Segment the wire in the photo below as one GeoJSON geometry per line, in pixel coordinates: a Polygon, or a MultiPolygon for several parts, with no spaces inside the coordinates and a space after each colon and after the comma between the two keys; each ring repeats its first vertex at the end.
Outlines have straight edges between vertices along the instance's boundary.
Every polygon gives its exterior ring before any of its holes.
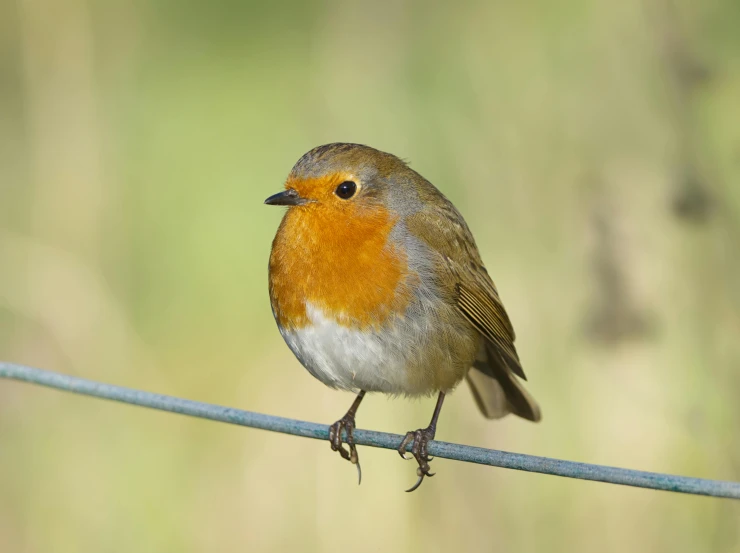
{"type": "MultiPolygon", "coordinates": [[[[328,426],[319,424],[273,416],[111,385],[49,371],[4,362],[0,362],[0,378],[13,379],[56,389],[149,408],[248,427],[324,440],[328,440],[328,426]]],[[[429,453],[436,457],[551,475],[652,489],[726,498],[740,499],[740,482],[722,481],[641,471],[548,458],[437,441],[429,442],[429,453]]],[[[396,450],[403,439],[400,435],[364,430],[354,430],[356,444],[396,450]]]]}

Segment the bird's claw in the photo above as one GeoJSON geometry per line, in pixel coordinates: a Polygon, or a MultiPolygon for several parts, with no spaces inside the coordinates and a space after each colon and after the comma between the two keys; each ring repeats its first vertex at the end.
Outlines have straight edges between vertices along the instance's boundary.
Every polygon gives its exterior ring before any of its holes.
{"type": "Polygon", "coordinates": [[[362,474],[353,434],[355,427],[355,417],[348,414],[343,417],[330,426],[329,431],[329,440],[332,451],[338,451],[342,458],[349,461],[357,467],[358,475],[358,484],[361,483],[362,474]],[[346,432],[346,443],[348,450],[344,447],[342,439],[342,431],[346,432]]]}
{"type": "Polygon", "coordinates": [[[418,479],[416,483],[406,491],[411,492],[417,489],[421,484],[425,476],[435,476],[430,471],[429,462],[433,459],[428,454],[428,442],[433,440],[435,433],[433,429],[427,428],[408,432],[397,450],[403,459],[408,459],[412,458],[406,456],[406,447],[411,443],[411,453],[418,463],[417,473],[418,479]]]}

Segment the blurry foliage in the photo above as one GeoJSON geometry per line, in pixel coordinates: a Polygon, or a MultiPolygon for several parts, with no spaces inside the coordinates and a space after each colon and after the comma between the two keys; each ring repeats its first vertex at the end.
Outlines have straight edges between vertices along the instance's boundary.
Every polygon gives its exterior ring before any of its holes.
{"type": "MultiPolygon", "coordinates": [[[[465,214],[512,317],[531,390],[543,406],[544,422],[483,421],[465,389],[452,395],[439,423],[440,439],[564,458],[724,479],[740,479],[740,102],[740,4],[735,0],[528,1],[524,2],[203,2],[192,0],[11,2],[0,3],[0,358],[116,383],[314,421],[332,422],[347,409],[352,396],[328,390],[302,369],[283,344],[272,322],[266,291],[266,258],[281,213],[261,201],[280,188],[295,159],[317,144],[333,141],[363,142],[400,155],[445,192],[465,214]],[[702,225],[686,225],[673,214],[689,214],[702,225]]],[[[331,453],[327,444],[217,425],[2,383],[0,393],[0,552],[199,551],[361,551],[740,551],[740,507],[730,502],[634,490],[437,461],[438,476],[410,497],[400,491],[414,481],[413,469],[386,451],[363,451],[364,484],[357,488],[353,469],[331,453]]],[[[426,422],[432,403],[368,397],[358,417],[359,426],[402,432],[426,422]]]]}

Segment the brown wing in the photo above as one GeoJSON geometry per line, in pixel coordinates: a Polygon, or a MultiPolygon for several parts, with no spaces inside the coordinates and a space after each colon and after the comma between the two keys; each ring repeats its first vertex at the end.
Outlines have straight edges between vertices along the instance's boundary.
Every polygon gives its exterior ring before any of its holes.
{"type": "Polygon", "coordinates": [[[518,380],[517,376],[526,379],[514,345],[515,335],[510,321],[492,281],[482,266],[479,271],[457,284],[457,304],[459,309],[487,340],[483,352],[467,375],[467,380],[477,404],[487,418],[499,418],[509,412],[535,422],[541,420],[541,413],[538,405],[518,380]]]}
{"type": "Polygon", "coordinates": [[[488,294],[471,284],[459,282],[457,286],[457,305],[466,317],[490,343],[494,345],[509,367],[517,375],[526,381],[526,376],[521,366],[514,344],[515,335],[509,319],[500,300],[494,290],[494,294],[488,294]]]}
{"type": "Polygon", "coordinates": [[[496,418],[511,412],[535,422],[540,419],[540,408],[518,381],[516,377],[526,378],[514,345],[515,333],[495,286],[483,265],[473,237],[463,218],[450,202],[435,189],[431,192],[425,189],[426,194],[439,194],[432,202],[427,201],[423,212],[407,218],[407,224],[412,233],[423,240],[442,257],[444,279],[440,284],[445,288],[458,309],[486,340],[486,345],[467,378],[477,403],[484,415],[490,418],[496,418]]]}

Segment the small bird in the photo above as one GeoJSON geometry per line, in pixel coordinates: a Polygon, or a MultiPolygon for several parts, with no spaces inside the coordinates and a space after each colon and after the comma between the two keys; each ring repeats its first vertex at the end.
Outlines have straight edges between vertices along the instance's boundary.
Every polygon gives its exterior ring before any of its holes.
{"type": "Polygon", "coordinates": [[[418,464],[417,481],[408,491],[416,490],[426,476],[431,476],[427,446],[434,437],[444,397],[465,377],[481,413],[490,420],[511,413],[535,422],[541,419],[539,406],[518,381],[525,378],[514,343],[515,333],[494,284],[484,266],[473,237],[461,214],[439,190],[397,156],[360,144],[334,143],[315,147],[300,158],[288,176],[284,191],[265,199],[267,205],[289,206],[274,238],[269,263],[269,289],[272,311],[284,340],[306,370],[329,387],[358,393],[348,412],[330,427],[330,447],[357,467],[360,480],[361,471],[353,434],[356,412],[367,391],[398,396],[439,396],[429,427],[408,432],[397,450],[405,460],[408,445],[418,464]]]}

